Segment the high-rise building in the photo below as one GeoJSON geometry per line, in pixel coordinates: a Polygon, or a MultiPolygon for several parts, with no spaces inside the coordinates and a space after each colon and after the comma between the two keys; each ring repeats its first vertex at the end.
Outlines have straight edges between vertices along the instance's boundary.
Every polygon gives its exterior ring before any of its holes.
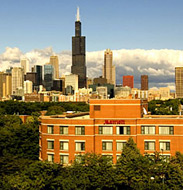
{"type": "Polygon", "coordinates": [[[22,67],[14,67],[12,70],[12,95],[19,95],[23,93],[20,91],[23,91],[24,75],[24,71],[22,67]]]}
{"type": "Polygon", "coordinates": [[[86,71],[85,54],[85,36],[81,36],[81,25],[79,13],[79,8],[77,8],[77,15],[75,25],[75,35],[76,36],[72,37],[72,60],[71,73],[74,74],[78,75],[78,84],[79,88],[83,88],[86,87],[86,71]]]}
{"type": "Polygon", "coordinates": [[[113,64],[113,54],[111,50],[110,49],[106,49],[106,51],[104,53],[104,59],[103,74],[103,78],[107,79],[107,83],[112,84],[116,85],[114,84],[116,84],[115,73],[115,66],[113,64]]]}
{"type": "Polygon", "coordinates": [[[51,64],[53,66],[54,70],[54,79],[59,79],[59,65],[58,56],[51,56],[50,59],[50,63],[48,64],[51,64]]]}
{"type": "Polygon", "coordinates": [[[51,90],[53,86],[54,72],[54,67],[52,65],[48,64],[44,65],[44,86],[48,92],[49,91],[51,90]]]}
{"type": "Polygon", "coordinates": [[[33,82],[28,80],[24,81],[24,94],[27,94],[32,93],[33,89],[33,82]]]}
{"type": "Polygon", "coordinates": [[[148,90],[148,75],[141,75],[141,90],[148,90]]]}
{"type": "Polygon", "coordinates": [[[175,79],[176,93],[176,97],[179,98],[183,98],[183,67],[175,67],[175,79]]]}
{"type": "Polygon", "coordinates": [[[37,74],[37,83],[38,87],[40,85],[42,85],[42,66],[40,65],[35,65],[34,68],[34,72],[38,73],[37,74]]]}
{"type": "Polygon", "coordinates": [[[28,71],[29,73],[29,63],[27,59],[23,59],[19,62],[21,62],[21,67],[23,68],[24,74],[25,75],[28,71]]]}
{"type": "Polygon", "coordinates": [[[128,76],[123,76],[123,87],[127,86],[131,88],[135,87],[134,86],[134,76],[130,75],[126,75],[128,76]]]}

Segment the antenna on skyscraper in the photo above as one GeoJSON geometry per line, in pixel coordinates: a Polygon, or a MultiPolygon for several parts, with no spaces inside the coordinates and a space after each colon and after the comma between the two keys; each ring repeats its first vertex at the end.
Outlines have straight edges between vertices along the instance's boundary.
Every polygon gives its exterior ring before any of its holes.
{"type": "Polygon", "coordinates": [[[79,8],[78,6],[77,9],[76,21],[80,21],[79,8]]]}

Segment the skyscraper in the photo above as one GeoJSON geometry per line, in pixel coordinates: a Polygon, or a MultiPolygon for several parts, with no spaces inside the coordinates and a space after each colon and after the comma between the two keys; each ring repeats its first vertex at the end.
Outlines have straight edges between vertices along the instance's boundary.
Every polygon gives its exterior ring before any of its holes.
{"type": "Polygon", "coordinates": [[[135,87],[134,86],[134,77],[131,75],[126,75],[128,76],[123,76],[123,87],[127,86],[131,88],[135,87]]]}
{"type": "Polygon", "coordinates": [[[179,98],[183,98],[183,67],[175,67],[175,79],[176,93],[176,97],[179,98]]]}
{"type": "Polygon", "coordinates": [[[71,73],[74,74],[78,75],[78,86],[79,88],[83,88],[86,87],[86,71],[85,54],[85,36],[81,36],[81,25],[79,13],[79,8],[77,8],[77,13],[75,25],[75,35],[76,36],[72,37],[72,60],[71,73]]]}
{"type": "Polygon", "coordinates": [[[22,67],[14,67],[12,70],[12,95],[19,95],[21,94],[20,91],[23,91],[24,75],[24,71],[22,67]]]}
{"type": "Polygon", "coordinates": [[[51,91],[51,90],[53,86],[54,72],[54,67],[52,65],[48,64],[44,65],[44,87],[45,87],[47,91],[51,91]]]}
{"type": "Polygon", "coordinates": [[[24,74],[25,75],[28,71],[29,73],[29,63],[27,59],[23,59],[19,62],[21,62],[21,67],[23,68],[24,74]]]}
{"type": "Polygon", "coordinates": [[[148,75],[141,75],[141,90],[148,90],[148,75]]]}
{"type": "Polygon", "coordinates": [[[54,79],[59,79],[59,63],[58,56],[51,56],[50,59],[50,63],[53,67],[54,69],[54,79]]]}
{"type": "Polygon", "coordinates": [[[103,78],[107,79],[107,83],[112,84],[116,85],[114,84],[116,84],[115,73],[115,67],[112,62],[113,62],[113,54],[111,50],[110,49],[106,49],[106,51],[104,53],[104,59],[103,74],[103,78]]]}
{"type": "Polygon", "coordinates": [[[37,85],[39,85],[37,86],[42,85],[42,66],[40,65],[34,65],[34,72],[38,73],[37,74],[37,85]]]}

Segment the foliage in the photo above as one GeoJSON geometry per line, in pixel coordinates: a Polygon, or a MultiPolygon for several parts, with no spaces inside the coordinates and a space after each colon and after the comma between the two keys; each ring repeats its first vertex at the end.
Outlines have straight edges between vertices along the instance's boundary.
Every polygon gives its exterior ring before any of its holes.
{"type": "Polygon", "coordinates": [[[180,100],[178,99],[170,99],[165,101],[159,100],[153,100],[148,103],[148,111],[150,111],[152,115],[177,115],[179,114],[179,110],[180,100]]]}
{"type": "Polygon", "coordinates": [[[48,110],[49,108],[50,107],[57,106],[62,108],[63,110],[68,111],[78,111],[85,112],[89,111],[89,105],[84,102],[27,102],[9,101],[3,101],[5,102],[0,102],[0,115],[4,114],[11,115],[15,114],[20,115],[30,115],[34,112],[39,112],[43,110],[48,110]]]}
{"type": "Polygon", "coordinates": [[[48,108],[48,110],[45,115],[51,115],[64,114],[62,113],[66,110],[62,107],[58,106],[52,106],[48,108]]]}

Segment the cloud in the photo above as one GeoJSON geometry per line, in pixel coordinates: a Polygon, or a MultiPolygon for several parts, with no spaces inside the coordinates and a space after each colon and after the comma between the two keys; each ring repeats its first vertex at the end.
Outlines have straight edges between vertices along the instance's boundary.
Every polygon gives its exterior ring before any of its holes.
{"type": "MultiPolygon", "coordinates": [[[[117,84],[122,84],[122,75],[134,75],[134,79],[135,87],[140,87],[140,76],[145,74],[149,76],[149,88],[154,86],[158,87],[162,87],[169,86],[173,91],[175,84],[174,86],[175,76],[175,66],[183,66],[183,51],[179,50],[171,50],[167,49],[155,50],[133,49],[131,50],[121,49],[119,50],[113,50],[113,63],[116,67],[116,78],[117,84]]],[[[25,58],[29,59],[30,67],[36,64],[43,65],[48,62],[51,55],[58,55],[59,61],[60,75],[66,74],[71,72],[72,58],[72,51],[63,51],[56,54],[51,47],[46,48],[41,50],[39,49],[35,49],[31,51],[26,53],[22,53],[21,49],[7,47],[4,53],[0,54],[0,66],[1,70],[4,70],[10,66],[18,66],[21,58],[25,58]]],[[[87,76],[92,78],[102,76],[102,68],[104,61],[104,50],[99,51],[87,52],[86,53],[87,76]]]]}

